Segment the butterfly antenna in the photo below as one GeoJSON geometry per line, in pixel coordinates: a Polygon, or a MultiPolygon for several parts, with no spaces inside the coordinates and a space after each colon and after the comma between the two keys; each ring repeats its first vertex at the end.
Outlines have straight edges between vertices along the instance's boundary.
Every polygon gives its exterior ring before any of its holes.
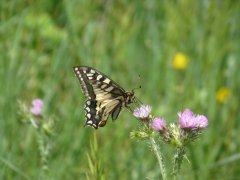
{"type": "Polygon", "coordinates": [[[134,87],[133,90],[138,89],[142,88],[141,87],[141,85],[138,87],[136,87],[136,85],[141,78],[140,74],[139,76],[138,74],[138,78],[135,82],[134,85],[135,89],[134,87]]]}

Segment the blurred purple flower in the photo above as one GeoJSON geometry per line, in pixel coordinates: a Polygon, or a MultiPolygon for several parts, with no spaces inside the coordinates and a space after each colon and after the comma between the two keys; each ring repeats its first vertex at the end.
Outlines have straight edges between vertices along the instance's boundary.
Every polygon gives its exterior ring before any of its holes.
{"type": "Polygon", "coordinates": [[[164,131],[166,128],[166,124],[164,119],[162,118],[163,119],[159,118],[154,118],[152,124],[153,129],[157,131],[164,131]]]}
{"type": "Polygon", "coordinates": [[[198,115],[196,116],[191,110],[187,109],[182,113],[180,112],[178,113],[179,119],[179,123],[183,129],[192,129],[197,128],[201,129],[205,128],[208,124],[208,121],[206,117],[202,115],[198,115]]]}
{"type": "Polygon", "coordinates": [[[33,107],[31,108],[30,109],[31,113],[32,113],[37,116],[40,116],[42,112],[43,101],[40,99],[36,99],[32,101],[32,103],[33,107]]]}
{"type": "Polygon", "coordinates": [[[40,116],[42,111],[41,107],[34,106],[34,107],[29,110],[35,115],[38,116],[40,116]]]}
{"type": "Polygon", "coordinates": [[[35,106],[40,107],[44,106],[43,105],[43,101],[40,99],[36,99],[32,101],[32,104],[35,108],[35,106]]]}
{"type": "Polygon", "coordinates": [[[144,120],[148,119],[149,115],[151,111],[151,107],[147,105],[143,105],[139,108],[136,108],[133,113],[133,115],[137,118],[144,119],[144,120]]]}

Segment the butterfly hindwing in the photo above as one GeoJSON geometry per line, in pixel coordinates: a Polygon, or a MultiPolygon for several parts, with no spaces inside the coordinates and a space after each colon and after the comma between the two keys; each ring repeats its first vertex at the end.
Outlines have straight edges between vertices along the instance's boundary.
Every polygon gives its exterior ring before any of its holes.
{"type": "Polygon", "coordinates": [[[118,117],[120,114],[122,110],[122,103],[119,103],[114,109],[112,112],[112,120],[115,121],[118,117]]]}
{"type": "Polygon", "coordinates": [[[75,66],[73,70],[80,83],[82,90],[84,94],[87,99],[85,103],[85,115],[86,121],[85,126],[91,126],[97,130],[99,126],[104,127],[110,114],[112,114],[112,120],[116,120],[120,114],[120,113],[124,107],[133,102],[134,95],[134,91],[126,91],[120,86],[111,79],[102,73],[92,68],[84,66],[75,66]]]}
{"type": "Polygon", "coordinates": [[[96,109],[97,105],[97,101],[93,100],[92,101],[90,100],[86,100],[84,109],[85,113],[86,122],[84,126],[88,126],[88,125],[93,127],[96,128],[98,127],[98,124],[101,120],[101,116],[97,115],[97,111],[96,109]]]}

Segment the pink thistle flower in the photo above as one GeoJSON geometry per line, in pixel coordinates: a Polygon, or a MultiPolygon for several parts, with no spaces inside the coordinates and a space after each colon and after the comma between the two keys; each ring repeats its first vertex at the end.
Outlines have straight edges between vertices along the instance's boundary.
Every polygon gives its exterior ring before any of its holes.
{"type": "Polygon", "coordinates": [[[147,120],[149,116],[151,111],[151,107],[147,105],[143,105],[139,108],[136,108],[133,113],[133,115],[137,118],[144,120],[147,120]]]}
{"type": "Polygon", "coordinates": [[[36,99],[32,101],[32,105],[34,106],[41,107],[43,106],[43,101],[40,99],[36,99]]]}
{"type": "Polygon", "coordinates": [[[157,131],[162,131],[166,130],[166,124],[164,119],[162,118],[163,119],[159,118],[154,118],[152,124],[152,128],[157,131]]]}
{"type": "Polygon", "coordinates": [[[36,106],[30,109],[30,110],[34,115],[39,116],[40,116],[42,111],[41,107],[38,107],[36,106]]]}
{"type": "Polygon", "coordinates": [[[205,128],[208,124],[208,121],[206,117],[202,115],[198,115],[196,116],[191,110],[187,109],[182,113],[180,111],[178,114],[179,118],[179,122],[180,126],[184,129],[193,129],[198,128],[196,129],[201,129],[205,128]]]}
{"type": "Polygon", "coordinates": [[[32,113],[37,116],[40,116],[42,112],[43,101],[40,99],[36,99],[32,101],[32,103],[33,107],[31,108],[30,109],[31,113],[32,113]]]}

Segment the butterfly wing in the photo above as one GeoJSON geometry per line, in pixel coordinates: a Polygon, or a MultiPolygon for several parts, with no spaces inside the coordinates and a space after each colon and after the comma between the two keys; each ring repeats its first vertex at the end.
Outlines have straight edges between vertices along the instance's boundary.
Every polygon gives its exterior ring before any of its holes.
{"type": "MultiPolygon", "coordinates": [[[[92,68],[84,66],[75,66],[73,70],[80,83],[82,90],[84,94],[87,99],[85,103],[85,115],[86,121],[85,126],[91,126],[97,130],[99,126],[104,127],[110,114],[112,113],[112,120],[116,120],[120,113],[123,108],[127,105],[126,100],[129,95],[127,95],[125,90],[111,79],[102,73],[92,68]]],[[[133,96],[133,94],[130,95],[133,96]]]]}
{"type": "Polygon", "coordinates": [[[102,73],[92,68],[85,66],[77,66],[73,68],[73,70],[81,85],[82,90],[84,94],[87,99],[93,99],[100,100],[104,98],[104,99],[108,98],[103,95],[109,95],[111,92],[111,95],[116,97],[124,95],[125,90],[111,79],[102,73]]]}

